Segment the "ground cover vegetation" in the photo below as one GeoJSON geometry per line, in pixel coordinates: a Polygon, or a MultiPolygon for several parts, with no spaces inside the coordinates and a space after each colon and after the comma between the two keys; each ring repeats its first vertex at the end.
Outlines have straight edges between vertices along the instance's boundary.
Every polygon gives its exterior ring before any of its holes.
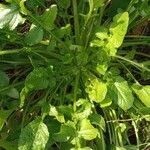
{"type": "Polygon", "coordinates": [[[0,149],[3,150],[103,150],[148,150],[150,145],[150,88],[149,84],[150,74],[149,45],[150,41],[149,32],[150,4],[150,0],[6,0],[2,0],[0,4],[0,149]]]}

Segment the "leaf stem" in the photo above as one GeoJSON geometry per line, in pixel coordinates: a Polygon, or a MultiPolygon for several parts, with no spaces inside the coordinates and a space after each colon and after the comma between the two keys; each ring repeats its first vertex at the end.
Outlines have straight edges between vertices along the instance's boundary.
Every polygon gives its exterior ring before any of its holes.
{"type": "Polygon", "coordinates": [[[77,5],[77,1],[76,0],[72,0],[73,7],[74,19],[74,24],[75,34],[76,44],[79,44],[80,43],[80,39],[79,28],[79,21],[78,16],[77,5]]]}
{"type": "Polygon", "coordinates": [[[113,57],[115,57],[125,61],[138,68],[140,68],[149,72],[150,72],[150,69],[147,68],[141,65],[140,64],[130,60],[124,57],[117,55],[115,56],[113,57]]]}
{"type": "Polygon", "coordinates": [[[73,106],[74,112],[76,112],[76,108],[77,94],[78,86],[79,80],[79,76],[81,75],[77,74],[75,78],[74,92],[73,97],[73,106]]]}
{"type": "Polygon", "coordinates": [[[16,50],[3,50],[5,51],[0,50],[0,55],[4,55],[11,54],[19,53],[22,49],[20,50],[14,49],[16,50]]]}

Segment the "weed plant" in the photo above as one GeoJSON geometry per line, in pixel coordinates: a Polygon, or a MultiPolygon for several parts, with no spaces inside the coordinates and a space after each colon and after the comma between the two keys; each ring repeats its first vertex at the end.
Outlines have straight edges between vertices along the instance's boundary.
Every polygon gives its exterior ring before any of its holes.
{"type": "Polygon", "coordinates": [[[150,74],[150,56],[148,51],[150,38],[146,33],[144,34],[139,30],[135,32],[136,28],[140,28],[142,24],[147,23],[150,17],[150,0],[6,0],[1,2],[0,7],[0,144],[1,150],[96,150],[147,150],[150,145],[150,88],[149,84],[150,74]],[[139,49],[146,49],[146,52],[139,49]]]}

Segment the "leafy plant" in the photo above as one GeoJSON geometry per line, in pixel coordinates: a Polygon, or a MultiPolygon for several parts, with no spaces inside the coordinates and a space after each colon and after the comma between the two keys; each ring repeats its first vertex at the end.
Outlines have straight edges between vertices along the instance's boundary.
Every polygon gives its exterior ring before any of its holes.
{"type": "Polygon", "coordinates": [[[139,17],[143,21],[149,19],[150,12],[147,7],[149,4],[148,0],[144,1],[140,0],[128,0],[124,6],[117,0],[84,0],[80,1],[72,0],[55,1],[7,0],[0,5],[0,88],[0,134],[1,138],[0,143],[0,147],[9,150],[13,150],[12,145],[17,145],[14,149],[25,150],[42,150],[51,149],[86,150],[104,150],[108,149],[115,150],[135,150],[146,149],[149,145],[149,106],[150,88],[148,84],[144,85],[143,82],[148,81],[150,77],[146,75],[150,72],[149,55],[138,51],[138,45],[148,46],[150,40],[149,36],[131,35],[133,28],[139,25],[139,17]],[[145,130],[144,139],[139,133],[145,130]],[[143,130],[140,129],[142,122],[145,122],[143,130]],[[137,55],[144,57],[138,59],[137,55]],[[134,135],[132,140],[130,134],[134,135]]]}

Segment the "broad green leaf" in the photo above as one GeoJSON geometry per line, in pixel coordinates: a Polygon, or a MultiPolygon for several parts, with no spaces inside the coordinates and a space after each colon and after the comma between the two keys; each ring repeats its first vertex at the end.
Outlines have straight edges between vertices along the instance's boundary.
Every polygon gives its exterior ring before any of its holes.
{"type": "Polygon", "coordinates": [[[59,112],[58,111],[56,107],[51,105],[50,106],[49,115],[51,116],[55,116],[58,121],[62,123],[64,123],[65,122],[64,115],[59,112]]]}
{"type": "MultiPolygon", "coordinates": [[[[60,122],[60,123],[64,123],[65,121],[65,119],[63,113],[62,114],[60,110],[62,109],[60,109],[58,108],[62,106],[60,106],[56,107],[52,105],[47,102],[45,102],[42,106],[42,112],[44,117],[48,115],[50,116],[54,116],[56,118],[54,119],[58,119],[56,120],[60,122]]],[[[69,107],[65,106],[67,107],[64,106],[64,110],[62,110],[65,114],[66,112],[63,111],[67,111],[67,113],[70,113],[72,112],[69,112],[70,110],[69,108],[69,111],[68,110],[69,107]]]]}
{"type": "Polygon", "coordinates": [[[50,75],[49,72],[47,68],[39,67],[41,68],[37,68],[32,71],[27,77],[25,81],[25,87],[27,91],[38,90],[44,89],[48,87],[48,86],[53,87],[55,84],[55,79],[52,74],[52,71],[50,75]]]}
{"type": "Polygon", "coordinates": [[[98,103],[102,102],[105,98],[107,91],[107,87],[106,83],[104,83],[100,81],[97,79],[91,79],[89,82],[91,83],[87,84],[86,92],[88,93],[89,97],[92,101],[94,101],[98,103]]]}
{"type": "Polygon", "coordinates": [[[72,105],[61,105],[57,107],[58,112],[61,114],[63,114],[66,119],[67,121],[67,119],[71,120],[72,118],[73,112],[74,114],[73,107],[72,105]]]}
{"type": "Polygon", "coordinates": [[[8,96],[12,98],[17,99],[19,98],[19,93],[16,88],[11,88],[6,92],[8,96]]]}
{"type": "Polygon", "coordinates": [[[100,74],[104,75],[107,70],[108,66],[107,60],[106,62],[102,62],[101,64],[97,64],[96,69],[100,74]]]}
{"type": "Polygon", "coordinates": [[[42,41],[44,33],[43,29],[42,28],[38,26],[32,25],[29,32],[28,33],[25,38],[25,42],[29,45],[31,46],[37,44],[42,41]]]}
{"type": "Polygon", "coordinates": [[[110,27],[109,31],[110,33],[108,41],[106,45],[106,47],[105,45],[107,51],[110,56],[115,56],[116,52],[117,52],[117,48],[119,48],[120,47],[122,43],[124,38],[127,31],[128,26],[129,18],[128,12],[123,12],[125,13],[120,13],[116,15],[113,19],[113,22],[110,27]]]}
{"type": "Polygon", "coordinates": [[[148,85],[144,86],[137,84],[133,84],[132,88],[135,93],[142,102],[148,107],[150,107],[150,86],[148,85]]]}
{"type": "Polygon", "coordinates": [[[53,139],[54,137],[55,141],[60,142],[65,142],[69,140],[70,138],[75,136],[76,134],[75,126],[73,122],[68,121],[67,123],[61,125],[61,127],[60,132],[59,132],[55,134],[54,133],[53,139]]]}
{"type": "Polygon", "coordinates": [[[78,132],[79,136],[80,136],[86,140],[91,140],[96,138],[98,133],[98,130],[92,126],[89,120],[87,119],[83,119],[81,122],[80,127],[80,131],[78,132]]]}
{"type": "Polygon", "coordinates": [[[18,24],[23,23],[24,21],[24,20],[21,15],[20,15],[18,6],[16,5],[11,5],[5,6],[7,5],[0,4],[0,29],[5,28],[3,27],[8,27],[12,30],[16,28],[18,24]]]}
{"type": "Polygon", "coordinates": [[[18,149],[21,150],[44,150],[47,143],[49,137],[49,133],[46,125],[42,122],[40,118],[36,118],[38,119],[34,120],[25,127],[22,129],[18,144],[18,149]]]}
{"type": "Polygon", "coordinates": [[[133,94],[132,96],[132,92],[128,85],[127,81],[120,77],[116,77],[116,82],[114,83],[114,87],[115,89],[114,90],[117,95],[117,102],[120,108],[121,108],[125,111],[132,107],[134,99],[133,94]]]}
{"type": "Polygon", "coordinates": [[[88,117],[91,113],[92,108],[92,104],[86,99],[79,99],[76,104],[78,108],[77,109],[77,113],[75,114],[77,119],[81,120],[88,117]]]}
{"type": "Polygon", "coordinates": [[[103,47],[106,52],[107,52],[109,56],[114,56],[116,54],[117,50],[121,45],[125,36],[125,35],[127,31],[128,26],[129,18],[128,12],[123,12],[125,13],[120,13],[116,15],[113,19],[113,22],[110,27],[108,32],[108,29],[104,27],[103,26],[99,28],[99,32],[96,33],[96,35],[97,39],[92,41],[91,43],[91,47],[103,47]]]}
{"type": "Polygon", "coordinates": [[[9,77],[8,76],[5,72],[1,71],[0,72],[0,87],[3,87],[9,85],[9,77]]]}
{"type": "Polygon", "coordinates": [[[95,46],[93,47],[104,47],[108,42],[109,37],[108,30],[106,27],[102,26],[100,26],[97,33],[95,34],[97,38],[97,39],[92,41],[90,45],[91,47],[95,46]]]}
{"type": "Polygon", "coordinates": [[[100,107],[102,108],[109,107],[112,103],[112,99],[110,98],[105,97],[107,98],[105,99],[101,102],[100,103],[100,107]]]}
{"type": "Polygon", "coordinates": [[[109,38],[109,42],[107,46],[108,48],[111,45],[113,45],[114,48],[118,48],[120,47],[122,43],[124,38],[127,31],[128,26],[129,18],[128,12],[123,12],[125,13],[120,13],[116,15],[113,19],[113,23],[111,25],[109,30],[111,35],[110,40],[109,38]]]}
{"type": "Polygon", "coordinates": [[[98,126],[105,131],[105,120],[104,119],[101,115],[97,114],[91,114],[89,117],[91,123],[97,125],[98,126]]]}
{"type": "Polygon", "coordinates": [[[0,130],[1,130],[5,122],[8,117],[13,111],[14,110],[0,110],[0,130]]]}
{"type": "Polygon", "coordinates": [[[51,30],[54,28],[54,22],[56,18],[57,14],[57,6],[55,5],[50,5],[52,6],[48,9],[46,9],[46,10],[42,16],[40,16],[40,18],[41,22],[46,29],[51,30]]]}

